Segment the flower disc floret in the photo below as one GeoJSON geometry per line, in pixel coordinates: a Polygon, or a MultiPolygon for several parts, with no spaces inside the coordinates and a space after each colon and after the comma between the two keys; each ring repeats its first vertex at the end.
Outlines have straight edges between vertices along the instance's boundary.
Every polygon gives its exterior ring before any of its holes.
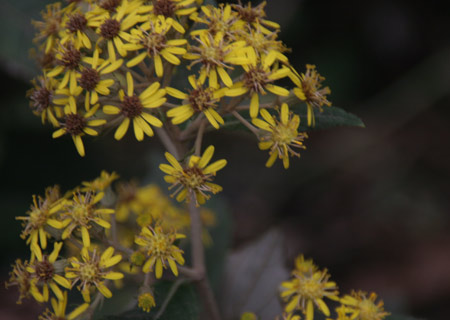
{"type": "Polygon", "coordinates": [[[349,315],[350,319],[355,320],[382,320],[391,313],[389,313],[384,310],[384,304],[382,300],[377,301],[377,294],[373,292],[368,295],[366,292],[360,291],[354,291],[350,295],[346,295],[342,298],[340,300],[343,306],[345,306],[343,310],[345,314],[349,315]]]}

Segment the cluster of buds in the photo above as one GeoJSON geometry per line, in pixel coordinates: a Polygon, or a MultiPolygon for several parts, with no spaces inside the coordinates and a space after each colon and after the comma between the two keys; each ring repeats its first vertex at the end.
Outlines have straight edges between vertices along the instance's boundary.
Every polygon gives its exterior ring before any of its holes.
{"type": "MultiPolygon", "coordinates": [[[[46,188],[44,196],[33,196],[33,202],[26,216],[16,217],[24,224],[21,236],[29,246],[31,255],[29,260],[23,261],[17,259],[6,286],[17,286],[20,292],[19,303],[24,299],[30,297],[41,303],[51,302],[54,311],[47,310],[42,319],[53,319],[58,316],[73,319],[96,307],[91,298],[93,294],[107,298],[113,297],[112,290],[119,288],[123,277],[139,274],[150,279],[161,278],[165,269],[170,268],[174,276],[178,276],[177,265],[184,265],[183,251],[179,246],[190,226],[189,214],[186,209],[175,206],[157,185],[151,184],[139,188],[135,182],[119,182],[114,189],[111,184],[118,178],[117,174],[103,171],[99,177],[92,181],[87,181],[72,190],[62,194],[58,186],[46,188]],[[79,290],[84,302],[66,315],[67,293],[72,290],[79,290]],[[52,251],[48,253],[50,244],[54,245],[52,251]]],[[[205,209],[200,212],[203,225],[212,227],[215,223],[215,215],[210,211],[205,209]]],[[[137,289],[145,292],[145,297],[152,294],[152,281],[137,289]]],[[[211,238],[205,227],[203,232],[206,245],[211,243],[211,238]]]]}

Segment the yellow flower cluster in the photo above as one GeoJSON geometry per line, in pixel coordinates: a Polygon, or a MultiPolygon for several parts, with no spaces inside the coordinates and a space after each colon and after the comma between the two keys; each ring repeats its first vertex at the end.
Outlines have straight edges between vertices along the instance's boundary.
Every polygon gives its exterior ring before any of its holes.
{"type": "Polygon", "coordinates": [[[376,302],[377,296],[375,293],[371,293],[368,298],[366,293],[360,291],[340,297],[338,292],[336,283],[329,280],[330,276],[326,269],[320,270],[311,259],[305,259],[303,255],[299,255],[295,260],[295,266],[290,280],[281,283],[280,287],[282,300],[286,302],[285,307],[285,317],[289,319],[294,316],[295,312],[300,311],[306,318],[306,320],[313,320],[315,308],[327,317],[327,320],[346,320],[350,319],[365,320],[383,320],[389,313],[384,311],[382,301],[376,302]],[[336,318],[330,318],[330,310],[324,299],[325,298],[341,303],[335,310],[336,318]]]}
{"type": "MultiPolygon", "coordinates": [[[[64,6],[59,3],[47,5],[41,20],[33,22],[37,32],[35,40],[38,46],[37,58],[42,68],[42,74],[32,81],[33,87],[28,93],[32,110],[45,123],[49,123],[55,128],[53,138],[70,135],[80,156],[85,156],[84,135],[97,136],[99,132],[111,127],[115,128],[114,139],[121,140],[131,127],[137,140],[142,141],[146,136],[150,137],[162,130],[170,129],[176,140],[185,141],[186,136],[176,135],[187,126],[191,127],[185,134],[191,133],[203,126],[219,129],[238,119],[255,132],[260,129],[265,134],[258,134],[261,149],[270,149],[270,157],[266,165],[270,167],[277,158],[281,158],[286,169],[289,165],[289,155],[299,155],[291,146],[304,148],[303,141],[307,135],[298,131],[300,116],[286,110],[284,102],[296,104],[303,102],[307,104],[307,125],[314,125],[314,108],[321,112],[323,106],[330,106],[327,96],[330,92],[328,87],[322,88],[323,79],[313,65],[307,65],[306,72],[300,73],[292,66],[286,54],[289,50],[277,37],[281,26],[265,17],[265,1],[255,6],[238,4],[202,5],[202,0],[129,0],[103,1],[79,0],[64,6]],[[268,110],[281,106],[282,120],[276,121],[268,110]],[[268,125],[256,120],[260,114],[268,125]],[[190,88],[179,87],[188,80],[190,88]],[[179,126],[178,131],[170,127],[179,126]],[[179,79],[180,74],[187,79],[179,79]],[[285,87],[290,82],[292,87],[285,87]]],[[[186,197],[185,192],[179,192],[178,198],[186,197]]],[[[208,197],[202,195],[200,202],[208,197]]]]}
{"type": "MultiPolygon", "coordinates": [[[[113,283],[117,288],[125,275],[148,274],[154,273],[157,279],[162,278],[164,269],[169,268],[175,276],[179,275],[177,265],[184,265],[183,250],[178,247],[190,227],[190,217],[186,209],[175,206],[156,184],[151,184],[141,187],[134,182],[117,182],[114,188],[113,184],[119,177],[115,172],[109,173],[103,170],[98,178],[90,181],[83,181],[81,185],[62,194],[57,185],[46,189],[44,196],[33,196],[30,209],[25,216],[16,218],[22,222],[23,230],[21,236],[29,246],[31,254],[30,259],[25,261],[17,260],[13,266],[7,286],[17,286],[19,290],[19,304],[24,299],[30,297],[41,303],[51,302],[52,310],[47,309],[40,319],[53,319],[57,318],[74,319],[84,314],[91,304],[93,293],[109,299],[113,294],[113,283]],[[66,314],[67,292],[74,289],[80,292],[84,302],[66,314]],[[52,251],[48,252],[49,243],[53,245],[52,251]]],[[[211,238],[207,229],[215,224],[215,216],[211,211],[204,209],[200,212],[203,223],[203,239],[210,244],[211,238]]],[[[155,304],[153,297],[146,287],[146,293],[139,296],[139,305],[148,312],[155,304]]]]}

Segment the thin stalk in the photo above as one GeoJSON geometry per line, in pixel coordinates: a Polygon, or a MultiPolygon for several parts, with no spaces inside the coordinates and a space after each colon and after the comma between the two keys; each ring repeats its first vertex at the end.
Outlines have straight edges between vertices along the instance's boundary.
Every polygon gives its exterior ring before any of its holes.
{"type": "Polygon", "coordinates": [[[195,154],[196,156],[200,156],[201,150],[202,141],[205,128],[207,123],[205,122],[207,121],[202,121],[198,130],[196,139],[195,144],[195,154]]]}
{"type": "Polygon", "coordinates": [[[244,118],[236,111],[233,111],[232,113],[234,117],[235,117],[245,126],[251,131],[258,137],[259,135],[259,130],[250,123],[244,118]]]}
{"type": "Polygon", "coordinates": [[[172,154],[175,158],[179,159],[180,157],[177,147],[175,145],[165,129],[163,128],[155,128],[156,133],[158,136],[160,140],[168,152],[172,154]]]}
{"type": "Polygon", "coordinates": [[[168,305],[180,286],[181,285],[187,281],[184,279],[177,279],[173,284],[170,289],[165,299],[159,309],[157,313],[154,317],[155,320],[159,319],[165,311],[168,305]]]}

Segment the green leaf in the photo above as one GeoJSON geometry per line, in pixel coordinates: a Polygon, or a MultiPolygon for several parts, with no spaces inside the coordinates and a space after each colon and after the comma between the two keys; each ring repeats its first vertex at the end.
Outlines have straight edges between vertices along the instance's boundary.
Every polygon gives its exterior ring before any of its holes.
{"type": "MultiPolygon", "coordinates": [[[[360,127],[364,128],[365,126],[362,120],[357,116],[344,110],[344,109],[337,107],[324,107],[322,112],[316,109],[314,110],[315,118],[315,127],[307,126],[307,108],[305,104],[298,104],[290,106],[290,110],[299,115],[301,119],[301,123],[298,130],[301,131],[308,131],[328,129],[336,127],[340,127],[344,126],[349,127],[360,127]]],[[[248,131],[248,129],[232,115],[228,115],[224,117],[225,125],[221,127],[230,130],[243,130],[248,131]]],[[[251,123],[251,119],[247,110],[242,112],[240,112],[241,116],[251,123]]],[[[269,110],[270,113],[275,115],[276,111],[269,110]]]]}
{"type": "MultiPolygon", "coordinates": [[[[199,302],[193,285],[189,283],[186,283],[179,285],[175,292],[169,301],[164,311],[157,320],[171,320],[176,319],[195,320],[199,319],[199,302]]],[[[161,281],[156,283],[154,289],[154,294],[156,305],[157,306],[148,313],[143,311],[137,307],[131,310],[125,312],[119,315],[112,315],[101,318],[103,320],[119,320],[123,319],[132,320],[147,320],[154,319],[167,297],[171,289],[175,285],[175,281],[161,281]]]]}
{"type": "Polygon", "coordinates": [[[314,108],[315,122],[315,127],[308,127],[306,123],[307,115],[307,109],[306,104],[298,104],[296,105],[290,106],[290,110],[291,110],[300,116],[301,120],[301,124],[299,128],[300,131],[307,131],[325,129],[344,126],[351,127],[360,127],[364,128],[365,126],[362,120],[357,116],[353,114],[348,112],[341,108],[333,106],[331,107],[324,107],[322,112],[314,108]]]}

